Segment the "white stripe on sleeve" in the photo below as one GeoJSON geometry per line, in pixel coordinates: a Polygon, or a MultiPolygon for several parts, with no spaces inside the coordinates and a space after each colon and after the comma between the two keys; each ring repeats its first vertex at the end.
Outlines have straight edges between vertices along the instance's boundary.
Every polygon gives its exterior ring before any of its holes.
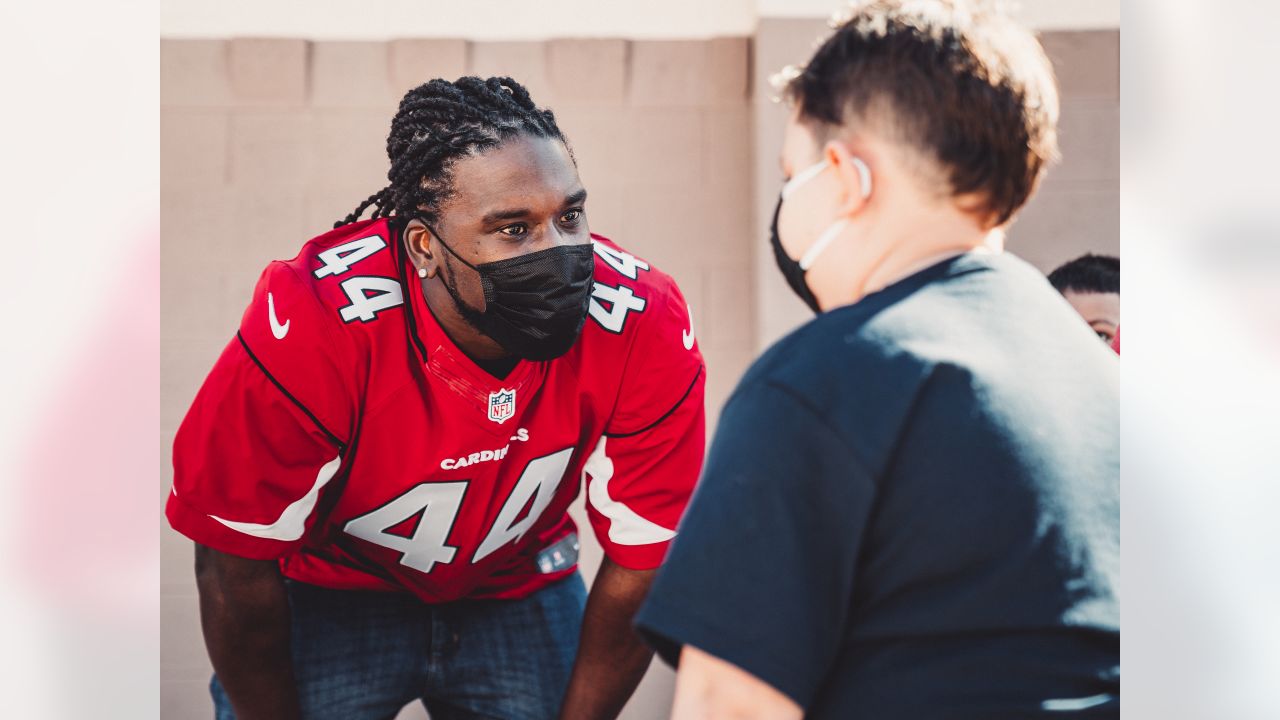
{"type": "Polygon", "coordinates": [[[608,536],[613,543],[620,545],[648,545],[667,541],[675,536],[675,532],[645,519],[621,502],[609,497],[608,485],[614,474],[614,466],[606,451],[607,438],[602,436],[595,450],[588,459],[584,467],[584,474],[590,476],[587,499],[591,506],[610,520],[608,536]]]}
{"type": "Polygon", "coordinates": [[[295,541],[302,537],[305,530],[305,523],[316,503],[322,488],[337,472],[341,463],[340,456],[322,466],[311,489],[301,498],[287,506],[273,523],[264,524],[232,521],[210,514],[209,517],[236,531],[260,538],[284,541],[295,541]]]}

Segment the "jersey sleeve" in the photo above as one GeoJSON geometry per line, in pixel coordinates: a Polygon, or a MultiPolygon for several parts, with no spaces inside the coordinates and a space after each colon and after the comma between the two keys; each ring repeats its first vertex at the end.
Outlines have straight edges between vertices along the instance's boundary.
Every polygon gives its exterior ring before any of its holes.
{"type": "Polygon", "coordinates": [[[851,601],[861,537],[874,500],[875,488],[870,475],[839,436],[788,390],[762,382],[737,391],[723,411],[703,476],[668,557],[635,621],[640,631],[666,661],[674,665],[683,645],[691,645],[744,669],[807,708],[837,654],[851,601]]]}
{"type": "Polygon", "coordinates": [[[660,565],[700,472],[705,447],[704,362],[691,333],[689,307],[673,282],[666,278],[662,284],[648,288],[647,308],[635,330],[638,334],[629,353],[615,408],[604,433],[586,465],[588,518],[607,556],[619,565],[633,569],[651,569],[660,565]]]}
{"type": "Polygon", "coordinates": [[[288,265],[274,262],[262,275],[236,337],[227,346],[203,384],[178,431],[173,447],[174,481],[165,511],[172,528],[197,542],[229,554],[256,559],[280,558],[296,549],[312,525],[325,491],[341,468],[354,418],[348,355],[319,302],[288,265]]]}

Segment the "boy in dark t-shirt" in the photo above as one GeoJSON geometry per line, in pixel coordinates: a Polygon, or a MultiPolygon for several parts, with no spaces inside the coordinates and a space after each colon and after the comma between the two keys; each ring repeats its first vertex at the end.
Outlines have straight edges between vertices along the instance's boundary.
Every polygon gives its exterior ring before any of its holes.
{"type": "Polygon", "coordinates": [[[724,410],[702,481],[676,544],[639,621],[669,658],[685,643],[722,658],[767,681],[817,717],[1032,717],[1082,703],[1111,704],[1118,698],[1118,362],[1061,301],[1036,270],[1009,255],[968,254],[936,264],[854,304],[825,313],[776,345],[751,368],[724,410]]]}
{"type": "Polygon", "coordinates": [[[1056,150],[1057,97],[1047,59],[1029,32],[963,2],[878,0],[858,5],[783,90],[794,106],[781,159],[788,176],[773,223],[772,246],[783,276],[818,317],[779,342],[753,365],[725,406],[698,488],[637,624],[667,660],[680,662],[673,718],[956,718],[1119,717],[1119,516],[1118,363],[1036,270],[1002,252],[1003,230],[1032,193],[1056,150]]]}

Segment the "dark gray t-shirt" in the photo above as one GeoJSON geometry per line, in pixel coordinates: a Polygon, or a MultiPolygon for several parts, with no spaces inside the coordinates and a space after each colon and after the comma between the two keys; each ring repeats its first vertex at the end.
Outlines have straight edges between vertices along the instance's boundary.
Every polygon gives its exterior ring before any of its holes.
{"type": "Polygon", "coordinates": [[[751,367],[726,405],[697,490],[637,624],[669,662],[688,643],[738,665],[792,697],[814,718],[934,718],[1117,717],[1119,692],[1119,361],[1035,270],[1013,256],[970,254],[942,262],[847,307],[823,314],[776,344],[751,367]]]}

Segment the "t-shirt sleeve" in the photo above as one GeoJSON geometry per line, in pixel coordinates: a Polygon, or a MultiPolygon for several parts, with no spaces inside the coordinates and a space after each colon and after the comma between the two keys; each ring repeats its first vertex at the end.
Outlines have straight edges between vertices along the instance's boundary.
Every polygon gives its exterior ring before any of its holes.
{"type": "Polygon", "coordinates": [[[262,276],[239,330],[211,370],[177,432],[173,449],[174,479],[165,514],[174,529],[201,544],[229,554],[256,559],[277,559],[295,550],[313,524],[325,489],[339,472],[347,444],[351,417],[350,380],[342,377],[340,353],[319,304],[287,266],[275,262],[262,276]]]}
{"type": "Polygon", "coordinates": [[[680,533],[637,618],[637,626],[667,662],[675,665],[682,645],[689,644],[740,667],[807,707],[838,651],[850,608],[858,551],[875,493],[871,477],[846,445],[793,391],[763,381],[739,388],[723,412],[701,481],[679,529],[680,533]]]}
{"type": "Polygon", "coordinates": [[[586,509],[594,531],[608,558],[630,569],[653,569],[661,563],[699,475],[705,450],[704,363],[689,325],[689,308],[675,285],[668,280],[651,293],[636,339],[629,354],[616,406],[604,433],[586,464],[586,509]]]}

